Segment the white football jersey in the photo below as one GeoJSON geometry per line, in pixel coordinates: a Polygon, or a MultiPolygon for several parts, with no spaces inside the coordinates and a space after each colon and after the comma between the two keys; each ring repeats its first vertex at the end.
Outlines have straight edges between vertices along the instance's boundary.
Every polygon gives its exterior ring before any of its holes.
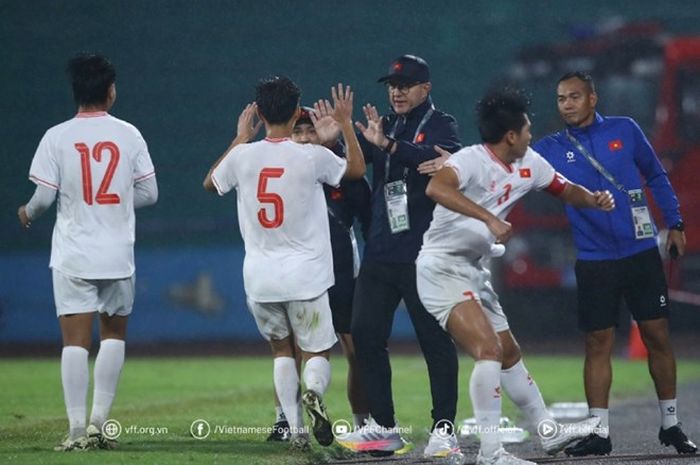
{"type": "Polygon", "coordinates": [[[86,279],[120,279],[130,277],[134,272],[135,217],[133,203],[133,183],[155,176],[155,172],[146,144],[139,131],[133,126],[104,112],[78,113],[74,118],[49,129],[40,142],[31,164],[29,177],[33,182],[58,190],[56,223],[53,231],[50,267],[70,276],[86,279]]]}
{"type": "MultiPolygon", "coordinates": [[[[463,148],[451,156],[444,165],[456,170],[459,181],[459,189],[463,195],[501,219],[505,219],[518,200],[530,191],[546,189],[555,194],[561,193],[566,186],[567,180],[555,171],[551,165],[535,151],[529,148],[524,156],[509,165],[505,164],[484,145],[479,144],[463,148]]],[[[432,222],[424,237],[421,253],[449,254],[475,258],[488,255],[495,238],[483,221],[457,213],[438,204],[435,208],[432,222]]]]}
{"type": "Polygon", "coordinates": [[[243,269],[244,285],[248,298],[257,302],[284,302],[316,298],[334,284],[333,266],[327,210],[322,184],[337,186],[346,170],[346,160],[335,155],[328,149],[319,145],[295,143],[288,139],[266,139],[261,141],[235,146],[212,172],[212,180],[219,194],[225,194],[235,187],[237,194],[238,220],[246,251],[243,269]]]}

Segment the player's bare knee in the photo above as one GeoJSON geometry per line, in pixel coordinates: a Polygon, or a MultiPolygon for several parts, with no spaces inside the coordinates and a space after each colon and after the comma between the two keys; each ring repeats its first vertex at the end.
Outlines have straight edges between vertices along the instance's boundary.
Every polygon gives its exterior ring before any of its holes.
{"type": "Polygon", "coordinates": [[[611,355],[614,343],[614,333],[612,328],[586,333],[585,342],[586,356],[599,358],[602,357],[610,357],[611,355]]]}
{"type": "Polygon", "coordinates": [[[80,331],[76,329],[72,331],[63,331],[63,347],[73,346],[77,346],[82,347],[88,350],[90,349],[92,341],[92,336],[91,332],[80,331]]]}
{"type": "Polygon", "coordinates": [[[671,351],[671,347],[668,328],[668,324],[666,319],[659,319],[653,320],[639,322],[640,334],[645,345],[649,351],[660,352],[671,351]]]}
{"type": "Polygon", "coordinates": [[[521,359],[522,355],[520,347],[510,331],[511,330],[506,330],[506,331],[498,333],[499,339],[501,343],[503,355],[502,356],[503,368],[506,369],[510,368],[516,364],[521,359]]]}
{"type": "Polygon", "coordinates": [[[509,350],[504,350],[502,358],[502,368],[507,369],[513,367],[522,358],[522,354],[518,345],[513,348],[509,348],[509,350]]]}
{"type": "Polygon", "coordinates": [[[326,351],[316,352],[312,352],[302,351],[302,357],[304,361],[307,361],[312,358],[317,357],[322,357],[328,360],[329,360],[330,356],[330,351],[328,350],[324,350],[326,351]]]}
{"type": "Polygon", "coordinates": [[[58,318],[61,329],[63,344],[64,347],[69,346],[79,346],[89,350],[91,346],[92,338],[92,313],[81,313],[77,314],[62,315],[58,318]]]}
{"type": "Polygon", "coordinates": [[[503,349],[499,339],[497,338],[491,338],[486,340],[480,345],[479,350],[477,354],[477,360],[486,360],[503,361],[503,349]]]}
{"type": "Polygon", "coordinates": [[[285,337],[284,339],[278,340],[271,339],[269,342],[271,349],[273,357],[295,357],[294,346],[293,342],[291,337],[285,337]]]}
{"type": "Polygon", "coordinates": [[[105,313],[100,314],[100,340],[110,339],[125,340],[126,338],[126,333],[128,316],[109,315],[105,313]]]}
{"type": "Polygon", "coordinates": [[[72,337],[68,338],[64,337],[63,340],[63,347],[76,346],[84,348],[89,351],[91,347],[91,337],[72,337]]]}

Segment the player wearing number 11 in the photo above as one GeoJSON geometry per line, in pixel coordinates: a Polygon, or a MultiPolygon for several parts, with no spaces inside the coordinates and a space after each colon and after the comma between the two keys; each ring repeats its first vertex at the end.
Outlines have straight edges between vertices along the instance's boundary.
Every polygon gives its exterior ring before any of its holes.
{"type": "Polygon", "coordinates": [[[32,161],[29,178],[38,186],[29,203],[19,208],[18,215],[23,226],[27,227],[52,204],[58,194],[57,213],[52,242],[50,266],[52,270],[55,303],[63,338],[61,369],[64,396],[69,422],[69,436],[56,450],[69,451],[94,446],[105,448],[115,445],[103,438],[100,431],[108,417],[124,360],[126,324],[134,301],[134,260],[135,208],[155,203],[158,195],[154,168],[144,139],[134,126],[107,113],[116,99],[115,69],[106,58],[94,55],[79,55],[69,61],[68,68],[78,112],[75,117],[48,130],[42,139],[32,161]],[[95,362],[93,407],[89,425],[86,429],[86,400],[89,381],[88,354],[92,339],[92,325],[95,311],[100,313],[100,348],[95,362]]]}
{"type": "Polygon", "coordinates": [[[300,90],[286,77],[275,77],[258,82],[255,102],[247,105],[239,117],[238,134],[227,151],[213,166],[204,181],[204,188],[223,195],[233,189],[237,192],[238,217],[245,248],[243,275],[248,305],[264,338],[269,341],[274,359],[273,377],[275,389],[292,434],[291,447],[299,449],[308,449],[308,439],[304,433],[298,398],[299,377],[293,356],[295,339],[305,362],[303,378],[306,389],[302,399],[311,420],[314,435],[320,444],[326,446],[334,439],[322,399],[330,380],[329,349],[337,342],[326,290],[334,284],[333,267],[327,209],[322,185],[338,186],[342,178],[360,179],[365,173],[364,159],[352,125],[353,93],[341,84],[331,90],[334,103],[332,116],[341,128],[347,150],[345,160],[321,145],[295,143],[289,139],[299,114],[300,90]],[[263,140],[249,143],[264,122],[267,137],[263,140]],[[256,115],[262,120],[254,125],[256,115]]]}

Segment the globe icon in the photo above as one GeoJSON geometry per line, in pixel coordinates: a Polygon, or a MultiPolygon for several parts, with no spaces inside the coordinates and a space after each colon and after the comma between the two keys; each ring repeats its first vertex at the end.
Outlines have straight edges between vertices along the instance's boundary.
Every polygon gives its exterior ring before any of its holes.
{"type": "Polygon", "coordinates": [[[102,434],[108,439],[115,439],[119,437],[121,433],[121,425],[115,420],[109,420],[103,424],[102,430],[102,434]]]}

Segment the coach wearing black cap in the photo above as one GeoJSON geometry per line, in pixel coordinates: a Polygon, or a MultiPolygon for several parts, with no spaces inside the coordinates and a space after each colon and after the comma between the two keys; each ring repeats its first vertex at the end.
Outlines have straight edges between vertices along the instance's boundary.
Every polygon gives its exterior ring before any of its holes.
{"type": "Polygon", "coordinates": [[[404,300],[428,367],[433,404],[433,428],[439,420],[454,421],[457,399],[457,358],[453,342],[421,304],[416,289],[415,261],[422,244],[422,238],[432,219],[434,202],[424,194],[430,177],[418,172],[419,165],[423,164],[422,172],[438,156],[433,146],[438,145],[453,153],[461,147],[457,134],[457,124],[453,117],[436,109],[430,96],[431,87],[429,67],[423,59],[412,55],[404,55],[392,62],[386,75],[378,80],[386,86],[392,113],[381,118],[373,105],[363,107],[368,125],[356,124],[362,134],[359,138],[367,163],[373,166],[370,231],[355,292],[351,330],[373,419],[381,426],[394,427],[395,423],[391,386],[391,372],[387,347],[395,311],[400,301],[404,300]]]}

